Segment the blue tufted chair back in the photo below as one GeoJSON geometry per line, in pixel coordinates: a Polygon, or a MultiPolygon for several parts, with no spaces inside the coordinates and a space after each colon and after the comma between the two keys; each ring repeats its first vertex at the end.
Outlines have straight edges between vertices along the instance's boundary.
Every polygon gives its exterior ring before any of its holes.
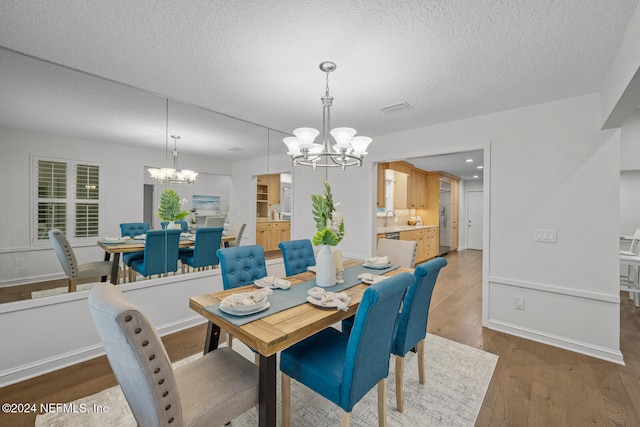
{"type": "Polygon", "coordinates": [[[285,268],[286,276],[292,276],[307,271],[307,266],[316,266],[315,258],[312,245],[310,239],[304,239],[300,240],[297,240],[282,242],[278,245],[282,252],[285,268]]]}
{"type": "Polygon", "coordinates": [[[370,286],[365,291],[355,316],[354,325],[347,346],[345,362],[340,390],[339,402],[334,402],[349,413],[355,404],[373,387],[382,379],[388,377],[389,363],[389,356],[393,332],[401,302],[408,286],[414,283],[414,279],[410,273],[402,273],[370,286]]]}
{"type": "Polygon", "coordinates": [[[121,233],[121,237],[134,237],[139,235],[146,234],[149,229],[149,223],[143,222],[138,222],[134,223],[120,223],[121,233]]]}
{"type": "Polygon", "coordinates": [[[193,252],[190,254],[182,255],[179,257],[189,265],[195,268],[217,265],[219,261],[216,251],[220,250],[223,227],[212,227],[210,228],[200,228],[196,229],[195,239],[193,252]]]}
{"type": "Polygon", "coordinates": [[[230,289],[251,284],[255,280],[265,277],[267,273],[263,247],[260,245],[243,246],[224,248],[217,251],[218,257],[220,261],[220,266],[224,289],[230,289]]]}
{"type": "Polygon", "coordinates": [[[151,230],[146,233],[144,256],[142,259],[133,260],[131,267],[146,277],[151,275],[177,271],[178,252],[180,236],[180,230],[176,229],[174,230],[151,230]]]}
{"type": "Polygon", "coordinates": [[[415,347],[417,343],[426,337],[428,316],[431,298],[440,269],[447,265],[447,261],[443,258],[439,257],[417,266],[414,272],[415,284],[409,287],[405,296],[401,312],[398,318],[392,349],[393,354],[404,357],[408,351],[415,347]]]}

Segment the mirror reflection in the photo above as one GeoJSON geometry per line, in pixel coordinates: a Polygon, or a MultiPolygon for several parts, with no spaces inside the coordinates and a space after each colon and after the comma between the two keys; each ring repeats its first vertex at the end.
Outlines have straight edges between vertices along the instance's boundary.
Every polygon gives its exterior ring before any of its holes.
{"type": "Polygon", "coordinates": [[[291,218],[291,168],[282,141],[286,134],[118,83],[9,51],[0,49],[0,136],[4,147],[11,147],[0,160],[0,170],[5,182],[15,183],[6,197],[13,202],[0,205],[2,217],[0,240],[0,303],[86,290],[86,284],[102,279],[120,283],[202,270],[213,266],[193,267],[181,257],[194,251],[198,229],[222,229],[218,245],[253,244],[258,238],[255,230],[263,225],[279,230],[266,234],[261,242],[267,252],[288,236],[291,218]],[[193,170],[197,175],[193,184],[180,184],[152,177],[148,169],[193,170]],[[264,206],[259,209],[258,177],[273,184],[264,206]],[[176,241],[178,248],[177,270],[173,271],[176,241]],[[152,246],[157,249],[154,256],[145,253],[152,246]],[[73,256],[56,256],[55,246],[59,255],[68,250],[73,256]],[[160,270],[152,268],[153,259],[158,260],[160,270]],[[48,231],[56,229],[60,232],[54,237],[48,231]]]}

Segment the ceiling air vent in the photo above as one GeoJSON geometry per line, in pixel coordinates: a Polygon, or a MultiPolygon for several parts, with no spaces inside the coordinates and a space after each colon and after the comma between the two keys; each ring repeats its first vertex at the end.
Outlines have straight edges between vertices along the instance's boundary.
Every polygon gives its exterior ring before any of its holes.
{"type": "Polygon", "coordinates": [[[397,104],[391,105],[381,108],[381,111],[385,113],[395,113],[397,112],[409,110],[413,108],[411,105],[406,102],[402,102],[397,104]]]}
{"type": "Polygon", "coordinates": [[[243,149],[238,147],[234,147],[232,148],[231,148],[228,150],[234,152],[243,151],[243,149]]]}

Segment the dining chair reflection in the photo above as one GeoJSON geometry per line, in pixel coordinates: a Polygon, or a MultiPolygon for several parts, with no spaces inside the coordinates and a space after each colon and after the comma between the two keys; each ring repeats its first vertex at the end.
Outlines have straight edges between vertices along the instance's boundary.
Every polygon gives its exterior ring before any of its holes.
{"type": "MultiPolygon", "coordinates": [[[[154,274],[166,276],[168,272],[176,272],[178,267],[178,250],[181,230],[177,229],[171,229],[167,230],[151,230],[146,233],[144,255],[142,259],[134,259],[131,264],[132,270],[139,273],[147,279],[154,274]]],[[[135,273],[132,278],[135,282],[135,273]]]]}

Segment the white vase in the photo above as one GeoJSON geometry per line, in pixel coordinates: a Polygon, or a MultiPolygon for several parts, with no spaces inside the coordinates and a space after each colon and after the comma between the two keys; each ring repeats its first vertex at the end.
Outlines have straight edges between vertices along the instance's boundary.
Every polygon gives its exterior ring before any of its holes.
{"type": "Polygon", "coordinates": [[[321,245],[321,246],[316,258],[316,284],[321,287],[330,287],[336,285],[336,273],[335,260],[330,245],[321,245]]]}
{"type": "Polygon", "coordinates": [[[169,222],[166,227],[166,229],[182,229],[181,224],[177,223],[174,221],[169,221],[169,222]]]}

